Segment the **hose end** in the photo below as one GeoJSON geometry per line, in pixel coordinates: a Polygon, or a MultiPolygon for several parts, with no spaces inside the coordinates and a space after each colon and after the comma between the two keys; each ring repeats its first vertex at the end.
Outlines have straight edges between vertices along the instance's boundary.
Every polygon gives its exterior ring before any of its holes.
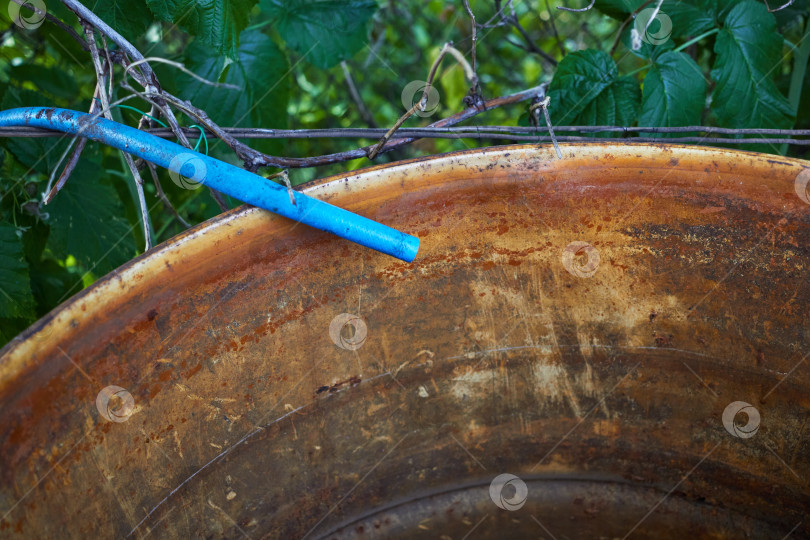
{"type": "Polygon", "coordinates": [[[415,258],[419,249],[420,241],[417,237],[410,235],[403,235],[404,239],[400,253],[397,257],[398,258],[406,262],[412,262],[415,258]]]}

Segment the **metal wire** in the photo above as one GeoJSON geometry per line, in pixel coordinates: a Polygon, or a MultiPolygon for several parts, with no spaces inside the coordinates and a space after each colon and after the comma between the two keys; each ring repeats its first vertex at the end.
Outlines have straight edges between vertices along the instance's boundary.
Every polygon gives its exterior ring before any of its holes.
{"type": "MultiPolygon", "coordinates": [[[[740,129],[700,126],[673,127],[669,128],[654,127],[598,126],[554,126],[556,132],[570,132],[586,134],[607,133],[622,133],[624,138],[609,138],[599,137],[598,141],[703,143],[722,144],[781,144],[810,145],[810,139],[798,139],[792,137],[810,137],[810,130],[755,129],[747,128],[740,129]],[[634,134],[688,134],[703,133],[707,136],[690,136],[670,138],[642,137],[634,134]],[[750,138],[722,137],[707,137],[714,134],[721,135],[760,135],[769,137],[750,138]]],[[[444,127],[402,128],[396,132],[392,138],[397,139],[407,138],[486,139],[546,142],[550,140],[545,129],[515,126],[464,126],[460,127],[444,127]]],[[[341,128],[319,129],[281,130],[261,128],[222,128],[235,138],[246,139],[348,138],[353,139],[377,139],[385,134],[387,130],[383,128],[341,128]]],[[[50,137],[63,135],[54,131],[25,127],[0,128],[0,137],[50,137]]],[[[566,142],[594,141],[594,137],[570,136],[559,136],[558,140],[566,142]]],[[[148,129],[148,133],[164,138],[175,137],[170,129],[148,129]]],[[[182,128],[189,137],[199,133],[196,128],[182,128]]],[[[206,131],[207,137],[216,137],[213,133],[206,131]]]]}

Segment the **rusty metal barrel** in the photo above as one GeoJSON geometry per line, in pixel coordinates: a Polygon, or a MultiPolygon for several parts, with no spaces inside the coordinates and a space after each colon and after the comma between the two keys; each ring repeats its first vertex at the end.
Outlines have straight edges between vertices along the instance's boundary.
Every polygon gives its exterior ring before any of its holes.
{"type": "Polygon", "coordinates": [[[408,264],[255,208],[242,207],[195,227],[111,273],[49,314],[0,352],[0,535],[5,538],[109,537],[142,538],[799,538],[810,538],[810,196],[810,162],[732,150],[662,145],[563,145],[563,160],[547,147],[517,146],[475,150],[386,165],[316,181],[305,193],[421,238],[421,252],[408,264]]]}

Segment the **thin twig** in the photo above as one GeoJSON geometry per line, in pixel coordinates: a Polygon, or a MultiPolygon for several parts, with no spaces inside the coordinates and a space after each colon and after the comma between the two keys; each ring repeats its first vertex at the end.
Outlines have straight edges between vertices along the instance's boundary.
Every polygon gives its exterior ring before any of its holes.
{"type": "MultiPolygon", "coordinates": [[[[87,143],[88,139],[84,137],[80,137],[73,140],[68,146],[58,162],[54,167],[45,190],[43,200],[43,204],[49,204],[66,183],[68,179],[77,165],[80,157],[87,143]],[[53,183],[55,175],[68,152],[72,147],[74,142],[77,143],[63,170],[55,184],[53,183]]],[[[94,99],[91,105],[90,114],[94,114],[97,109],[98,102],[94,99]]],[[[98,92],[98,87],[97,85],[94,97],[98,92]]]]}
{"type": "Polygon", "coordinates": [[[158,94],[155,92],[143,92],[143,96],[150,97],[160,95],[168,102],[192,117],[216,136],[237,153],[237,156],[244,162],[247,169],[255,172],[262,164],[262,158],[275,159],[271,156],[268,156],[241,143],[222,129],[214,122],[210,118],[205,111],[197,108],[190,103],[165,92],[158,94]]]}
{"type": "Polygon", "coordinates": [[[518,18],[514,13],[511,15],[506,17],[506,19],[513,27],[517,29],[523,38],[527,46],[527,49],[531,52],[539,55],[555,68],[557,65],[557,60],[553,57],[538,47],[520,23],[518,18]]]}
{"type": "Polygon", "coordinates": [[[50,22],[56,25],[66,32],[77,41],[77,42],[85,51],[89,51],[88,46],[82,37],[70,26],[46,11],[42,11],[35,7],[30,1],[22,0],[10,0],[24,8],[30,9],[39,15],[43,15],[50,22]]]}
{"type": "MultiPolygon", "coordinates": [[[[95,41],[95,32],[93,26],[89,23],[82,21],[96,74],[99,97],[105,110],[104,115],[108,120],[113,120],[108,97],[105,87],[105,77],[101,59],[95,41]]],[[[134,180],[143,223],[145,239],[145,252],[152,248],[152,231],[151,222],[146,203],[143,188],[143,181],[131,155],[126,152],[122,152],[122,156],[131,172],[134,180]]],[[[112,65],[108,67],[112,71],[112,65]]]]}
{"type": "MultiPolygon", "coordinates": [[[[135,62],[145,60],[144,56],[127,40],[77,0],[61,0],[64,4],[76,14],[79,19],[91,25],[101,33],[110,39],[117,45],[135,62]]],[[[162,105],[161,98],[161,89],[157,77],[148,62],[142,62],[138,67],[143,76],[139,81],[144,87],[148,91],[154,88],[157,94],[158,105],[162,105]]],[[[170,108],[165,108],[164,114],[168,122],[183,145],[190,148],[190,144],[180,130],[179,125],[170,108]]]]}
{"type": "Polygon", "coordinates": [[[565,7],[563,6],[557,6],[557,9],[572,12],[586,12],[590,10],[593,6],[595,4],[595,0],[591,0],[591,2],[587,7],[578,9],[565,7]]]}
{"type": "Polygon", "coordinates": [[[464,6],[472,21],[471,28],[471,68],[472,72],[471,85],[468,97],[468,105],[476,105],[479,103],[481,90],[480,91],[479,81],[477,73],[476,55],[477,41],[477,26],[475,17],[468,0],[463,0],[464,6]]]}
{"type": "Polygon", "coordinates": [[[214,87],[219,87],[242,91],[243,89],[239,86],[227,83],[218,83],[210,81],[200,76],[188,69],[181,63],[158,57],[148,57],[130,63],[126,68],[127,73],[132,68],[148,62],[154,62],[166,64],[172,66],[202,83],[214,87]]]}
{"type": "Polygon", "coordinates": [[[361,117],[367,125],[373,128],[378,127],[357,89],[351,74],[345,61],[340,63],[347,86],[352,100],[355,104],[361,117]]]}
{"type": "MultiPolygon", "coordinates": [[[[471,107],[433,123],[427,127],[439,128],[452,126],[492,109],[528,100],[538,95],[543,89],[539,86],[487,101],[480,107],[471,107]]],[[[294,168],[312,167],[337,163],[351,160],[366,156],[371,147],[365,147],[342,152],[304,158],[274,158],[275,162],[263,164],[267,166],[294,168]]],[[[402,147],[416,141],[418,137],[400,138],[395,141],[389,141],[380,149],[379,153],[385,153],[402,147]]]]}
{"type": "Polygon", "coordinates": [[[439,65],[446,54],[450,52],[464,68],[465,73],[470,80],[475,77],[471,66],[467,63],[462,54],[448,42],[444,44],[437,57],[431,66],[422,96],[417,103],[416,103],[401,116],[393,126],[368,153],[368,157],[371,161],[376,157],[382,148],[401,125],[417,111],[424,111],[439,65]]]}
{"type": "Polygon", "coordinates": [[[658,0],[658,2],[654,9],[645,26],[644,32],[645,37],[649,28],[654,20],[656,20],[658,14],[660,10],[664,0],[658,0]]]}
{"type": "Polygon", "coordinates": [[[471,30],[472,33],[471,38],[472,45],[471,48],[471,62],[473,74],[475,79],[478,79],[475,77],[476,69],[476,61],[477,27],[475,17],[468,0],[463,0],[464,6],[472,21],[471,30]]]}
{"type": "MultiPolygon", "coordinates": [[[[167,101],[173,101],[178,99],[161,89],[159,85],[144,85],[144,93],[139,92],[127,83],[127,76],[131,75],[137,80],[135,76],[136,72],[130,70],[137,64],[144,66],[148,65],[146,57],[130,64],[126,64],[122,83],[122,87],[131,91],[146,101],[151,103],[161,111],[169,124],[172,131],[179,140],[181,144],[187,148],[192,148],[191,144],[183,131],[180,127],[167,101]]],[[[221,193],[209,187],[209,192],[222,211],[227,211],[229,206],[221,193]]],[[[183,65],[175,62],[167,61],[164,62],[190,73],[183,65]]],[[[220,83],[212,83],[192,73],[195,78],[213,86],[220,86],[220,83]]],[[[153,60],[163,61],[163,59],[151,58],[153,60]]],[[[236,88],[232,85],[221,85],[236,88]]]]}
{"type": "Polygon", "coordinates": [[[147,164],[155,186],[157,194],[166,209],[186,228],[192,227],[178,212],[169,200],[162,188],[156,169],[156,167],[152,162],[147,162],[147,164]]]}
{"type": "Polygon", "coordinates": [[[290,201],[293,206],[296,206],[297,204],[295,200],[293,188],[289,179],[288,171],[286,169],[270,175],[267,177],[268,179],[281,178],[287,189],[290,201]]]}
{"type": "Polygon", "coordinates": [[[790,0],[778,8],[772,9],[770,7],[767,0],[765,0],[765,2],[769,12],[777,12],[782,10],[790,6],[794,3],[794,0],[790,0]]]}
{"type": "Polygon", "coordinates": [[[544,114],[546,123],[549,130],[549,133],[559,160],[562,159],[562,154],[556,139],[548,111],[548,106],[550,102],[550,96],[546,96],[541,100],[539,100],[530,107],[529,111],[534,117],[535,124],[539,125],[536,115],[538,110],[542,109],[544,114]]]}
{"type": "Polygon", "coordinates": [[[554,36],[562,57],[566,57],[566,52],[561,39],[557,30],[553,12],[550,8],[549,0],[545,0],[546,9],[549,14],[550,21],[550,25],[552,29],[554,36]]]}
{"type": "MultiPolygon", "coordinates": [[[[135,61],[142,60],[144,57],[133,45],[91,11],[77,0],[62,0],[62,2],[78,16],[82,20],[90,24],[100,32],[108,37],[126,53],[131,58],[135,61]]],[[[146,78],[148,84],[158,85],[157,79],[149,64],[142,64],[140,69],[146,78]]]]}
{"type": "Polygon", "coordinates": [[[60,191],[75,168],[82,152],[87,143],[87,139],[83,137],[71,141],[56,164],[50,176],[43,195],[43,204],[49,204],[55,195],[60,191]],[[58,169],[64,161],[71,149],[73,149],[71,155],[54,186],[54,182],[58,169]],[[74,142],[77,145],[73,147],[74,142]]]}
{"type": "MultiPolygon", "coordinates": [[[[402,124],[418,110],[423,110],[424,106],[421,98],[420,101],[414,104],[404,115],[400,117],[392,127],[387,131],[376,145],[372,147],[368,154],[368,159],[373,160],[378,154],[381,149],[402,124]]],[[[427,87],[428,89],[430,86],[430,82],[427,87]]]]}
{"type": "Polygon", "coordinates": [[[103,49],[107,63],[108,71],[108,95],[109,97],[113,96],[114,92],[114,74],[113,65],[107,43],[106,37],[102,33],[100,36],[102,41],[103,49]]]}
{"type": "Polygon", "coordinates": [[[610,50],[611,57],[615,52],[620,42],[622,33],[627,25],[630,21],[634,20],[638,13],[645,8],[655,0],[647,0],[642,4],[632,13],[623,21],[618,30],[617,35],[613,44],[610,50]]]}
{"type": "MultiPolygon", "coordinates": [[[[42,203],[49,204],[66,183],[77,165],[88,140],[85,136],[71,141],[57,163],[54,167],[46,187],[42,203]],[[54,186],[54,178],[68,152],[72,148],[74,143],[77,144],[54,186]]],[[[97,114],[101,107],[100,94],[105,80],[97,80],[97,82],[90,108],[89,114],[97,114]]],[[[104,72],[104,77],[109,80],[110,88],[112,92],[112,80],[113,76],[112,63],[108,61],[107,68],[104,72]]],[[[90,46],[86,43],[88,50],[90,50],[90,46]]],[[[109,53],[107,57],[109,60],[109,53]]]]}
{"type": "Polygon", "coordinates": [[[508,42],[528,52],[537,54],[553,66],[557,66],[557,60],[537,46],[520,23],[514,7],[513,0],[509,0],[502,6],[500,0],[495,0],[496,13],[486,22],[478,25],[478,28],[486,29],[509,25],[517,29],[523,38],[527,45],[523,46],[512,41],[507,38],[508,42]],[[504,13],[508,6],[510,13],[504,13]]]}

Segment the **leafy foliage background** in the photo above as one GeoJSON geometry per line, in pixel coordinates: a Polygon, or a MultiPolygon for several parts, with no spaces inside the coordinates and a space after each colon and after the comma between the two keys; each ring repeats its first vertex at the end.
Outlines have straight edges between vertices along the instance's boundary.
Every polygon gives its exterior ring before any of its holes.
{"type": "MultiPolygon", "coordinates": [[[[478,29],[477,70],[485,99],[548,83],[553,123],[569,125],[721,126],[735,128],[810,128],[807,74],[795,60],[810,50],[808,0],[801,0],[773,15],[760,0],[666,0],[661,9],[672,21],[672,35],[663,43],[630,50],[631,24],[625,26],[614,54],[609,53],[621,25],[645,0],[597,0],[594,9],[584,13],[561,12],[546,0],[517,0],[513,6],[529,40],[560,63],[555,68],[537,54],[512,24],[478,29]],[[554,38],[552,18],[561,39],[554,38]]],[[[203,85],[169,65],[152,64],[164,88],[203,109],[221,126],[289,128],[369,127],[353,102],[340,63],[344,60],[376,125],[388,128],[405,110],[400,94],[407,82],[424,79],[441,46],[449,40],[467,54],[470,48],[471,23],[461,1],[329,0],[90,0],[85,4],[145,54],[178,61],[204,78],[238,86],[241,90],[203,85]]],[[[42,191],[68,141],[55,138],[0,139],[0,345],[73,294],[139,253],[144,243],[135,189],[119,152],[90,143],[69,182],[50,205],[41,205],[42,191]]],[[[19,29],[0,8],[5,30],[0,36],[0,108],[49,105],[88,111],[96,80],[90,57],[68,34],[48,21],[36,30],[19,29]]],[[[258,150],[289,156],[320,155],[374,142],[344,139],[251,140],[258,150]]],[[[417,126],[461,110],[469,87],[459,67],[445,60],[439,76],[440,108],[432,118],[411,118],[406,125],[417,126]]],[[[220,211],[206,189],[191,191],[178,188],[162,170],[162,184],[174,206],[192,223],[205,221],[220,211]]],[[[378,158],[378,162],[468,148],[470,140],[425,140],[378,158]]],[[[146,182],[147,200],[159,243],[184,230],[158,203],[153,183],[146,182]]],[[[512,107],[477,116],[467,124],[526,125],[526,107],[512,107]]],[[[370,164],[364,159],[341,164],[289,172],[293,184],[370,164]]],[[[495,19],[498,1],[470,1],[479,23],[495,19]]],[[[57,0],[47,0],[47,10],[82,33],[75,16],[57,0]]],[[[758,146],[754,150],[804,157],[802,147],[758,146]]],[[[211,140],[211,155],[237,164],[227,147],[211,140]]],[[[115,119],[136,126],[139,113],[117,107],[115,119]]],[[[128,104],[147,111],[147,104],[133,100],[128,104]]],[[[588,4],[571,0],[569,8],[588,4]]]]}

